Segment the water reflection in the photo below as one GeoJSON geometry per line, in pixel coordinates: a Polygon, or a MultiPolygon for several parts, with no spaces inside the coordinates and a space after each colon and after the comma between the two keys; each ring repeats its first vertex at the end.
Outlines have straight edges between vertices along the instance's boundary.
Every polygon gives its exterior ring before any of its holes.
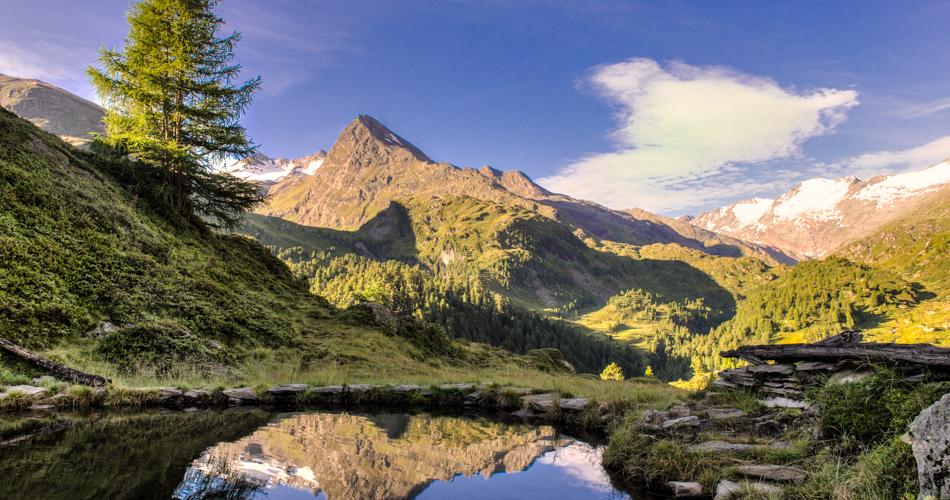
{"type": "Polygon", "coordinates": [[[78,415],[44,415],[38,421],[27,415],[0,421],[0,499],[33,500],[123,499],[150,500],[222,498],[227,499],[345,499],[420,498],[424,499],[493,498],[627,498],[611,486],[600,465],[601,448],[559,434],[552,428],[491,420],[428,415],[317,413],[275,415],[263,409],[237,409],[225,411],[113,413],[78,415]],[[27,429],[23,435],[16,435],[13,429],[27,429]]]}
{"type": "Polygon", "coordinates": [[[325,498],[334,499],[435,498],[627,498],[613,488],[600,465],[601,448],[558,435],[552,427],[505,423],[490,420],[422,415],[386,414],[369,416],[326,413],[285,415],[240,440],[219,444],[204,451],[189,468],[173,496],[178,499],[217,498],[325,498]]]}

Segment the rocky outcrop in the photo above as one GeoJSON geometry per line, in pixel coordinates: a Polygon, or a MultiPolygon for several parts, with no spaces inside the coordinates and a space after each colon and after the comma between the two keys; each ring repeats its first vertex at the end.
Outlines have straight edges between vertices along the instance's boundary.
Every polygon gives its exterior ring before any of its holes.
{"type": "Polygon", "coordinates": [[[907,438],[912,447],[917,466],[920,491],[918,498],[922,500],[930,498],[950,498],[950,394],[946,394],[942,398],[919,414],[912,423],[907,438]]]}

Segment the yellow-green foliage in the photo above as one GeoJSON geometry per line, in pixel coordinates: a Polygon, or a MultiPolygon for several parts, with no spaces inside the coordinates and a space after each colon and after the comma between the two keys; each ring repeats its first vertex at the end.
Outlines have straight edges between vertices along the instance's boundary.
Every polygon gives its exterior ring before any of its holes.
{"type": "Polygon", "coordinates": [[[615,363],[611,363],[606,366],[602,372],[601,371],[600,378],[603,380],[615,380],[620,381],[624,380],[624,375],[622,369],[615,363]]]}

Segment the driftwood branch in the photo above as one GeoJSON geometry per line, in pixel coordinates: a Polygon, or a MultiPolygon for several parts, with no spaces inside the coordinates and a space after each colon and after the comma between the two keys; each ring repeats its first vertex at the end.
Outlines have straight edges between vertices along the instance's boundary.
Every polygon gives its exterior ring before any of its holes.
{"type": "Polygon", "coordinates": [[[1,349],[30,363],[46,370],[56,375],[61,378],[69,380],[75,383],[97,387],[106,385],[112,381],[99,375],[90,374],[59,364],[35,354],[3,338],[0,338],[0,349],[1,349]]]}
{"type": "Polygon", "coordinates": [[[752,360],[799,361],[805,360],[818,361],[859,360],[870,362],[886,362],[919,365],[946,369],[950,368],[950,349],[938,347],[927,344],[898,344],[858,343],[848,342],[843,339],[836,341],[810,344],[759,345],[753,346],[743,346],[736,349],[721,352],[722,357],[752,360]]]}

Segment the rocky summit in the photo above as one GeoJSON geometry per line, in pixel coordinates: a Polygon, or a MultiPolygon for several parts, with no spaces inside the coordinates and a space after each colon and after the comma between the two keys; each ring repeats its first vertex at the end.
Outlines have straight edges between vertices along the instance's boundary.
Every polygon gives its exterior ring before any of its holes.
{"type": "Polygon", "coordinates": [[[104,127],[102,123],[104,112],[98,105],[55,86],[38,80],[18,78],[0,74],[0,106],[32,122],[44,130],[75,144],[89,142],[91,133],[104,133],[104,127]]]}

